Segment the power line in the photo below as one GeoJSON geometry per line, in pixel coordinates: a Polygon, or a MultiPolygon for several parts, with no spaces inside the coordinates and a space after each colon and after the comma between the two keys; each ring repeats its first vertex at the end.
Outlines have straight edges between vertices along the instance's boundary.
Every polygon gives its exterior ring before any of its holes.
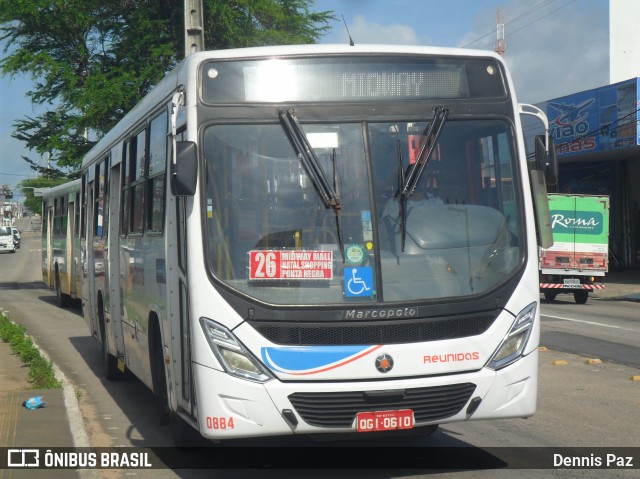
{"type": "MultiPolygon", "coordinates": [[[[556,148],[561,147],[567,146],[581,141],[585,138],[587,138],[599,133],[604,129],[610,128],[612,125],[618,124],[612,129],[617,130],[622,127],[635,124],[637,122],[637,118],[632,118],[625,122],[620,123],[621,121],[626,119],[640,112],[640,107],[624,116],[617,119],[605,125],[600,125],[597,129],[593,129],[593,130],[582,135],[578,138],[564,142],[556,144],[556,148]]],[[[527,155],[527,158],[531,158],[535,156],[535,153],[531,153],[527,155]]]]}
{"type": "Polygon", "coordinates": [[[512,35],[531,25],[536,22],[541,20],[547,17],[561,9],[564,8],[577,1],[578,0],[570,0],[569,2],[553,10],[533,21],[523,26],[518,29],[511,31],[510,34],[512,35]]]}
{"type": "Polygon", "coordinates": [[[16,176],[29,178],[33,176],[31,175],[19,174],[15,174],[0,172],[0,175],[5,176],[16,176]]]}
{"type": "MultiPolygon", "coordinates": [[[[528,16],[555,1],[556,0],[544,0],[544,1],[519,15],[505,24],[505,26],[510,26],[519,20],[528,16]]],[[[516,30],[510,31],[509,34],[511,35],[554,13],[559,10],[578,0],[570,0],[569,2],[557,8],[521,27],[516,30]]],[[[466,48],[474,44],[487,37],[496,33],[497,29],[493,29],[493,30],[485,34],[473,41],[462,46],[461,48],[466,48]]]]}
{"type": "MultiPolygon", "coordinates": [[[[508,21],[508,25],[510,25],[518,20],[556,0],[544,0],[542,3],[523,13],[518,16],[509,22],[508,21]]],[[[487,37],[496,33],[497,29],[493,29],[493,30],[487,33],[475,40],[461,47],[466,48],[475,43],[487,37]]]]}
{"type": "MultiPolygon", "coordinates": [[[[584,134],[580,135],[580,137],[561,144],[555,146],[570,144],[573,142],[579,141],[582,139],[600,132],[601,131],[606,128],[608,128],[617,123],[619,124],[613,129],[618,129],[619,127],[633,124],[637,121],[636,118],[631,119],[623,123],[618,123],[627,118],[640,112],[640,108],[637,109],[605,125],[600,125],[598,128],[584,134]]],[[[527,125],[522,127],[523,133],[525,130],[538,129],[535,125],[527,125]]]]}

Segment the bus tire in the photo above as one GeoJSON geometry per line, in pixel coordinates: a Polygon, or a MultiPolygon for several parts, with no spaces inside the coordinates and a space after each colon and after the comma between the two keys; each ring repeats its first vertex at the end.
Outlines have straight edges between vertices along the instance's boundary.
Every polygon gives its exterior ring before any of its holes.
{"type": "Polygon", "coordinates": [[[431,425],[415,427],[411,429],[406,430],[390,431],[392,433],[398,433],[398,437],[416,437],[424,438],[429,437],[435,433],[438,430],[439,426],[438,424],[433,424],[431,425]]]}
{"type": "Polygon", "coordinates": [[[163,407],[168,409],[168,396],[166,378],[164,367],[164,357],[161,336],[158,322],[156,316],[151,316],[148,321],[149,345],[149,355],[153,392],[162,402],[163,407]]]}
{"type": "Polygon", "coordinates": [[[56,265],[55,272],[55,277],[56,299],[56,304],[61,308],[68,308],[70,300],[70,296],[66,294],[61,291],[61,284],[58,269],[56,265]]]}
{"type": "Polygon", "coordinates": [[[163,350],[161,336],[157,317],[153,316],[149,320],[149,343],[150,360],[153,388],[153,392],[160,401],[162,409],[160,423],[163,424],[169,423],[172,438],[174,443],[177,448],[182,449],[190,448],[196,445],[195,431],[175,412],[171,410],[169,403],[163,350]]]}
{"type": "Polygon", "coordinates": [[[160,401],[162,410],[160,421],[161,425],[169,424],[171,412],[169,404],[166,377],[164,367],[164,359],[161,336],[157,319],[154,317],[149,317],[149,355],[153,393],[160,401]]]}
{"type": "Polygon", "coordinates": [[[417,428],[415,430],[419,431],[421,436],[423,437],[427,437],[432,435],[438,430],[439,426],[438,424],[433,424],[435,425],[430,425],[417,428]]]}
{"type": "Polygon", "coordinates": [[[198,446],[198,438],[195,430],[175,412],[171,411],[169,414],[169,419],[172,439],[176,448],[181,449],[189,449],[198,446]]]}
{"type": "Polygon", "coordinates": [[[109,381],[113,381],[121,378],[122,374],[117,366],[118,362],[117,358],[112,355],[109,351],[108,348],[102,299],[100,299],[98,305],[99,324],[101,340],[101,350],[103,373],[104,377],[109,381]]]}
{"type": "Polygon", "coordinates": [[[586,304],[588,299],[588,291],[577,291],[575,292],[574,293],[574,299],[577,304],[586,304]]]}

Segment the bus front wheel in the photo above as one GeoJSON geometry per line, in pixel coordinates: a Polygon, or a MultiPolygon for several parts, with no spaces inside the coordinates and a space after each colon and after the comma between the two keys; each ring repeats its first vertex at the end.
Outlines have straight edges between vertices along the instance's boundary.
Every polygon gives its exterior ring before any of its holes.
{"type": "Polygon", "coordinates": [[[161,336],[158,323],[156,317],[149,320],[150,342],[149,346],[153,389],[154,393],[160,401],[163,409],[161,413],[161,424],[169,423],[172,438],[174,443],[177,448],[182,449],[194,447],[197,443],[195,430],[182,419],[176,412],[172,411],[169,405],[168,393],[165,369],[165,364],[161,336]]]}

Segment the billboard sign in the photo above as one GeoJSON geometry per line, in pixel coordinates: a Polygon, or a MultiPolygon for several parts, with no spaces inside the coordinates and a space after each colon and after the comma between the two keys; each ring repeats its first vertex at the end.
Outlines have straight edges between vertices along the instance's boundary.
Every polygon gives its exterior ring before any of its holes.
{"type": "Polygon", "coordinates": [[[640,93],[638,89],[638,78],[550,100],[545,103],[551,133],[556,144],[558,156],[563,157],[586,153],[614,150],[640,145],[640,93]]]}

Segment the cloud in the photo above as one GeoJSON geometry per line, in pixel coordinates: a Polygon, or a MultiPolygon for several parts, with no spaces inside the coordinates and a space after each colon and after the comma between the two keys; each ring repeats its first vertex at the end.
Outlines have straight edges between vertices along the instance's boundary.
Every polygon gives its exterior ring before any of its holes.
{"type": "Polygon", "coordinates": [[[570,10],[570,15],[561,15],[548,17],[514,34],[510,46],[508,40],[506,58],[523,101],[537,102],[609,84],[609,41],[608,22],[582,9],[570,10]]]}
{"type": "Polygon", "coordinates": [[[365,44],[369,43],[378,44],[400,44],[417,45],[422,43],[419,36],[411,26],[396,23],[388,25],[383,25],[366,19],[364,15],[359,14],[354,17],[352,22],[349,26],[349,30],[355,43],[365,44]]]}
{"type": "MultiPolygon", "coordinates": [[[[520,13],[530,9],[530,3],[520,0],[511,4],[505,14],[506,61],[515,85],[518,101],[531,103],[538,102],[609,84],[609,41],[608,8],[607,4],[592,8],[584,2],[577,3],[567,2],[565,8],[543,9],[509,25],[509,14],[513,19],[520,13]]],[[[463,45],[479,38],[488,32],[486,23],[483,30],[479,27],[464,37],[459,44],[463,45]]],[[[494,50],[495,33],[474,44],[469,48],[484,48],[494,50]]],[[[487,16],[488,11],[477,16],[487,16]]]]}

